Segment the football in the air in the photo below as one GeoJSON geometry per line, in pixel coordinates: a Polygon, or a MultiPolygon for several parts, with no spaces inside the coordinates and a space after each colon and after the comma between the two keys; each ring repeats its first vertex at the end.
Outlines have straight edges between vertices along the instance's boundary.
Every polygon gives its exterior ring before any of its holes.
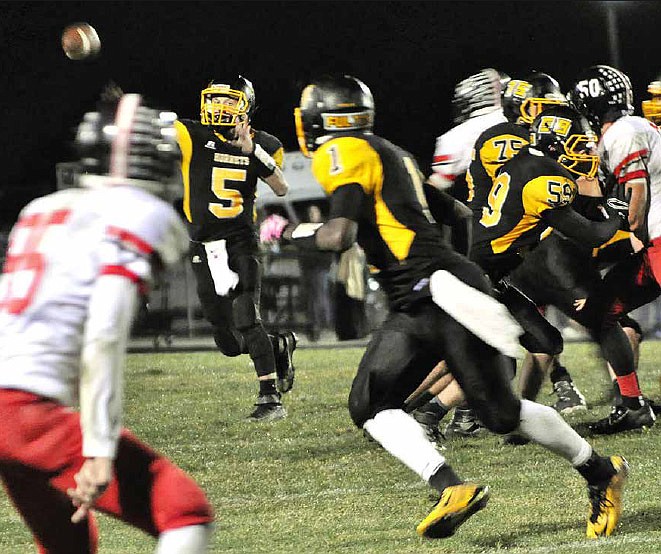
{"type": "Polygon", "coordinates": [[[76,60],[81,60],[94,57],[100,52],[101,45],[99,37],[95,29],[87,23],[79,22],[67,26],[62,33],[61,42],[64,52],[69,59],[76,60]]]}

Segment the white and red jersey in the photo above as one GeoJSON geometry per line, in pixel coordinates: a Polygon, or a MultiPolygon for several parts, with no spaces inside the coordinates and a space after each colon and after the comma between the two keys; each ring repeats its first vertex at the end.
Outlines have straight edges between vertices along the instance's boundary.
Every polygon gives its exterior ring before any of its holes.
{"type": "Polygon", "coordinates": [[[470,164],[473,147],[477,139],[483,131],[499,123],[507,121],[501,108],[488,108],[486,113],[481,109],[468,119],[437,138],[432,164],[433,178],[434,184],[440,188],[449,188],[457,177],[466,173],[470,164]]]}
{"type": "Polygon", "coordinates": [[[20,389],[53,399],[70,406],[77,405],[83,334],[88,314],[88,304],[95,280],[103,274],[120,275],[140,284],[149,285],[153,277],[155,254],[167,266],[182,258],[189,245],[188,234],[180,218],[169,204],[140,189],[125,185],[92,189],[78,188],[66,189],[35,200],[23,209],[10,235],[5,265],[0,280],[0,388],[20,389]]]}
{"type": "Polygon", "coordinates": [[[603,134],[600,141],[598,151],[605,169],[615,178],[617,185],[621,186],[634,179],[644,179],[648,181],[649,210],[647,216],[647,225],[650,240],[661,236],[661,134],[658,127],[646,119],[636,116],[624,116],[615,121],[603,134]]]}

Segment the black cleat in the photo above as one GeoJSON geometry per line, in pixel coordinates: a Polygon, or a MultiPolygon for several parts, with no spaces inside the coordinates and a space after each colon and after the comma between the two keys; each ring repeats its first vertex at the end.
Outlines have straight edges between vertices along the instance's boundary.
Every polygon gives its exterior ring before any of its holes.
{"type": "Polygon", "coordinates": [[[558,399],[553,405],[553,408],[561,414],[569,414],[576,411],[587,410],[587,404],[585,398],[572,381],[560,380],[553,384],[553,390],[558,399]]]}
{"type": "Polygon", "coordinates": [[[630,409],[621,405],[617,406],[613,406],[610,413],[607,417],[588,425],[588,429],[594,434],[605,435],[617,433],[630,430],[649,428],[654,424],[656,417],[649,404],[646,402],[638,409],[630,409]]]}
{"type": "Polygon", "coordinates": [[[259,395],[257,401],[255,404],[255,408],[252,413],[248,416],[247,420],[253,422],[267,422],[282,419],[287,416],[286,411],[281,402],[279,394],[259,395]]]}
{"type": "Polygon", "coordinates": [[[440,443],[444,438],[444,437],[440,430],[439,425],[441,419],[438,414],[432,411],[425,410],[424,406],[411,412],[411,416],[421,425],[429,441],[435,443],[440,443]]]}
{"type": "Polygon", "coordinates": [[[486,432],[486,429],[477,418],[471,409],[455,408],[452,420],[446,425],[444,434],[447,439],[453,438],[470,437],[475,437],[480,436],[486,432]]]}
{"type": "Polygon", "coordinates": [[[295,377],[295,368],[293,362],[293,353],[297,345],[297,339],[296,334],[290,331],[280,335],[284,343],[284,349],[280,353],[276,355],[276,371],[277,375],[276,386],[278,391],[283,394],[291,390],[293,386],[295,377]]]}

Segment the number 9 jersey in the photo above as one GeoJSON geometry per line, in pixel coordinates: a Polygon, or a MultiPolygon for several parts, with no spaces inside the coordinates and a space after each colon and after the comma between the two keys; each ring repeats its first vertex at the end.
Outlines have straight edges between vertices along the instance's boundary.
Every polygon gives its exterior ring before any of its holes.
{"type": "Polygon", "coordinates": [[[482,200],[471,205],[473,212],[473,241],[471,256],[493,279],[497,279],[517,266],[522,259],[522,252],[539,244],[541,233],[547,226],[542,217],[544,211],[565,206],[572,203],[577,193],[577,186],[571,174],[557,162],[536,149],[526,146],[514,157],[503,165],[495,177],[488,193],[482,200]]]}
{"type": "MultiPolygon", "coordinates": [[[[206,242],[219,239],[248,238],[256,245],[254,204],[258,178],[265,178],[274,172],[260,163],[253,163],[253,156],[244,153],[238,148],[230,144],[224,137],[198,121],[183,119],[176,122],[177,139],[182,152],[183,211],[188,222],[191,241],[206,242]]],[[[282,168],[284,156],[283,146],[279,139],[263,131],[253,130],[253,142],[274,158],[278,167],[282,168]]]]}

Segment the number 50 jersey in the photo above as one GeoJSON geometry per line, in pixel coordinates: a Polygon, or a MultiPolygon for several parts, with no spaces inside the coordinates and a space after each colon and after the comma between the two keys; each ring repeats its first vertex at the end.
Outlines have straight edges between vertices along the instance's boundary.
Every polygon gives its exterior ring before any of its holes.
{"type": "MultiPolygon", "coordinates": [[[[228,239],[249,236],[256,243],[254,224],[254,204],[258,178],[269,177],[268,169],[260,163],[255,163],[250,156],[243,153],[240,149],[229,144],[226,139],[198,121],[183,119],[176,122],[177,138],[182,151],[183,211],[189,223],[190,238],[194,241],[205,242],[223,238],[228,239]]],[[[276,137],[263,131],[253,130],[253,141],[273,157],[278,167],[282,168],[284,155],[282,144],[276,137]]]]}
{"type": "Polygon", "coordinates": [[[534,148],[524,147],[519,153],[503,165],[495,177],[488,195],[477,205],[473,205],[473,243],[470,257],[496,279],[513,269],[521,260],[521,253],[540,242],[540,234],[546,226],[542,218],[542,213],[547,210],[565,206],[572,203],[577,193],[577,187],[570,173],[557,162],[534,148]]]}

